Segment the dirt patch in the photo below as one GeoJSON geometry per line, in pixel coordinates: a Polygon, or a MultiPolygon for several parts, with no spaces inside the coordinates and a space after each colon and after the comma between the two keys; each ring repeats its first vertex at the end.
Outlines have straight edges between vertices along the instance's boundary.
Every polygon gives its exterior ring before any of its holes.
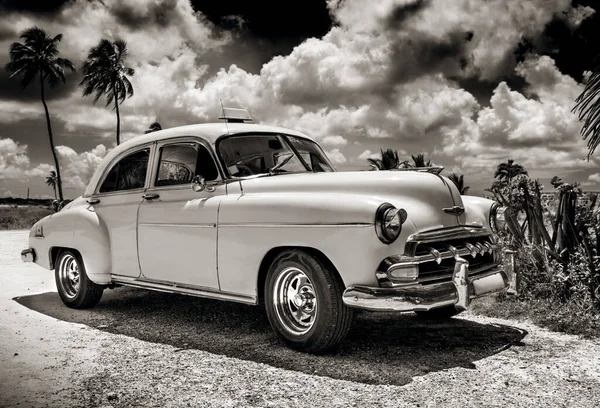
{"type": "Polygon", "coordinates": [[[473,362],[490,356],[513,345],[520,345],[527,332],[514,327],[495,324],[481,324],[461,319],[452,319],[445,321],[424,321],[411,314],[401,315],[390,313],[361,313],[357,315],[348,337],[335,351],[318,356],[294,351],[282,345],[275,336],[262,309],[244,305],[128,288],[119,288],[114,290],[107,290],[101,302],[92,310],[73,310],[64,306],[55,292],[16,298],[19,303],[33,310],[64,321],[84,324],[110,333],[121,334],[150,342],[170,345],[182,350],[201,350],[305,373],[370,384],[403,385],[411,381],[413,377],[454,367],[475,368],[473,362]]]}

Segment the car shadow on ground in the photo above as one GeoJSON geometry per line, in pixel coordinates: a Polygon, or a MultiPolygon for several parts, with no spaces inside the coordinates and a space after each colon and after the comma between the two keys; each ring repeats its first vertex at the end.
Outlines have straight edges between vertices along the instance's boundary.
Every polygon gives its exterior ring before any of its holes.
{"type": "Polygon", "coordinates": [[[475,368],[474,362],[513,346],[523,346],[522,339],[527,335],[526,331],[510,326],[477,323],[462,319],[452,319],[444,321],[424,321],[411,314],[374,313],[366,312],[357,314],[349,335],[337,349],[326,354],[314,355],[293,351],[282,345],[272,331],[262,308],[238,304],[129,288],[118,288],[114,290],[107,290],[99,304],[91,310],[74,310],[64,306],[55,292],[14,298],[18,303],[33,310],[64,321],[83,324],[106,332],[125,335],[151,342],[171,345],[180,350],[195,349],[266,364],[276,367],[335,378],[372,384],[405,385],[414,377],[454,367],[475,368]]]}

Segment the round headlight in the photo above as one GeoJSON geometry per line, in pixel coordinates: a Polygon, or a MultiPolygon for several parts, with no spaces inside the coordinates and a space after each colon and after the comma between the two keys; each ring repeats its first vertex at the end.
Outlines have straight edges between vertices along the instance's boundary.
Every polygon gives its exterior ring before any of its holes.
{"type": "Polygon", "coordinates": [[[507,207],[494,203],[492,206],[490,213],[490,225],[493,231],[493,232],[497,233],[506,230],[506,221],[505,214],[507,207]]]}
{"type": "Polygon", "coordinates": [[[398,238],[402,229],[402,225],[405,221],[407,217],[407,212],[403,209],[399,209],[388,203],[383,203],[378,209],[376,213],[375,227],[378,238],[385,244],[390,244],[398,238]]]}

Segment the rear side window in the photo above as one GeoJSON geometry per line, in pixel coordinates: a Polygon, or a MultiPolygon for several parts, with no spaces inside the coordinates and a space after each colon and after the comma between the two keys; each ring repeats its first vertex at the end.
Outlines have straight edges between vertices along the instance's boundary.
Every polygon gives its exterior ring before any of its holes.
{"type": "Polygon", "coordinates": [[[190,184],[195,175],[199,175],[208,181],[215,180],[218,176],[218,171],[214,161],[210,153],[206,147],[197,143],[177,143],[164,146],[160,149],[160,159],[157,176],[155,182],[155,187],[163,186],[185,184],[190,184]]]}
{"type": "Polygon", "coordinates": [[[99,190],[100,193],[131,190],[144,188],[148,166],[150,149],[148,148],[143,150],[133,153],[123,158],[113,166],[107,175],[99,190]]]}

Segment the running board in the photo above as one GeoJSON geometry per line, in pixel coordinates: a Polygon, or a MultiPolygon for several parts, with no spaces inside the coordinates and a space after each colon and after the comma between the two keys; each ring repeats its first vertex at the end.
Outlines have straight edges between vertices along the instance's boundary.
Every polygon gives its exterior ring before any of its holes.
{"type": "Polygon", "coordinates": [[[175,283],[149,280],[123,276],[113,276],[112,282],[119,285],[159,291],[169,293],[186,295],[212,299],[225,301],[229,301],[252,305],[257,305],[257,300],[255,296],[247,296],[218,291],[201,287],[196,287],[189,285],[180,285],[175,283]]]}

